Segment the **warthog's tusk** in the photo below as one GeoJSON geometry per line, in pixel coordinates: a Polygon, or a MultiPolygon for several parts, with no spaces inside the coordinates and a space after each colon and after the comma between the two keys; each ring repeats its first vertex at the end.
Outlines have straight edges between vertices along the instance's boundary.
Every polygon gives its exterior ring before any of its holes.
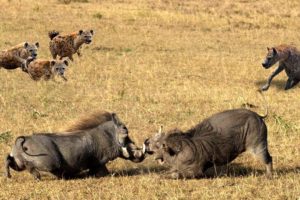
{"type": "Polygon", "coordinates": [[[143,144],[142,151],[143,154],[147,153],[146,152],[146,146],[147,145],[143,144]]]}
{"type": "Polygon", "coordinates": [[[163,126],[160,126],[159,131],[158,133],[161,134],[162,132],[163,126]]]}
{"type": "Polygon", "coordinates": [[[127,150],[127,148],[123,147],[122,148],[122,153],[124,157],[129,158],[130,156],[130,155],[127,150]]]}

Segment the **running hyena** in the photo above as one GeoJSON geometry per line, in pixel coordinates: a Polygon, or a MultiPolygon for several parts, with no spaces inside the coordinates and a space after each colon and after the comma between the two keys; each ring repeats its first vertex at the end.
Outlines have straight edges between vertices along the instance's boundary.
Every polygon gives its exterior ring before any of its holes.
{"type": "Polygon", "coordinates": [[[265,60],[262,64],[263,67],[267,69],[274,65],[275,63],[279,62],[279,65],[276,70],[272,73],[268,79],[266,84],[260,88],[264,91],[268,90],[268,89],[273,78],[277,75],[282,71],[285,70],[286,74],[287,74],[288,78],[285,88],[285,90],[287,90],[293,87],[300,82],[300,52],[296,47],[289,45],[285,45],[283,44],[272,48],[267,48],[268,52],[265,60]]]}
{"type": "Polygon", "coordinates": [[[61,60],[64,57],[68,57],[72,62],[73,60],[73,54],[77,53],[79,57],[81,54],[79,50],[83,43],[88,44],[92,43],[92,38],[94,33],[93,30],[83,31],[84,30],[80,30],[77,32],[65,35],[61,35],[56,31],[52,31],[48,34],[51,40],[49,46],[50,44],[50,51],[53,57],[54,60],[59,55],[61,60]]]}

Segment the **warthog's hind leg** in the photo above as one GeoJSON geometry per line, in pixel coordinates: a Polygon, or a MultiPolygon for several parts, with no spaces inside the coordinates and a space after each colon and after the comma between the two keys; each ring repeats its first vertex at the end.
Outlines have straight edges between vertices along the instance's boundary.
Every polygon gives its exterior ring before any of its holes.
{"type": "Polygon", "coordinates": [[[11,178],[10,167],[12,160],[11,158],[13,158],[9,155],[7,155],[5,162],[5,166],[6,172],[5,170],[5,175],[7,178],[11,178]]]}
{"type": "Polygon", "coordinates": [[[266,166],[266,174],[267,178],[272,178],[272,173],[273,169],[272,158],[268,151],[267,147],[266,145],[263,145],[259,146],[259,147],[255,149],[254,153],[255,157],[256,157],[263,162],[266,166]]]}

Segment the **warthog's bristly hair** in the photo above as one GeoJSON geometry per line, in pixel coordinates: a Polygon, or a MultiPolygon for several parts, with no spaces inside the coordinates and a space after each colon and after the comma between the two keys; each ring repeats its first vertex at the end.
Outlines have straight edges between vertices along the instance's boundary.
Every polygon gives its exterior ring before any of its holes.
{"type": "Polygon", "coordinates": [[[112,120],[112,113],[111,113],[104,111],[96,111],[86,116],[84,116],[78,120],[74,122],[68,127],[63,131],[69,132],[72,132],[81,130],[85,130],[94,128],[103,123],[108,121],[112,120]]]}

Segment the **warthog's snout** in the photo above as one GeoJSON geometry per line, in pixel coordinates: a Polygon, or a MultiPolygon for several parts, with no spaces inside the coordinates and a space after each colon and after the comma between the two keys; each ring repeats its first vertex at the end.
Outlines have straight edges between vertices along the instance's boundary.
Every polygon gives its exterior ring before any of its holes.
{"type": "Polygon", "coordinates": [[[149,138],[145,140],[143,146],[143,153],[145,153],[150,154],[150,155],[154,153],[154,152],[150,146],[150,142],[149,138]]]}

